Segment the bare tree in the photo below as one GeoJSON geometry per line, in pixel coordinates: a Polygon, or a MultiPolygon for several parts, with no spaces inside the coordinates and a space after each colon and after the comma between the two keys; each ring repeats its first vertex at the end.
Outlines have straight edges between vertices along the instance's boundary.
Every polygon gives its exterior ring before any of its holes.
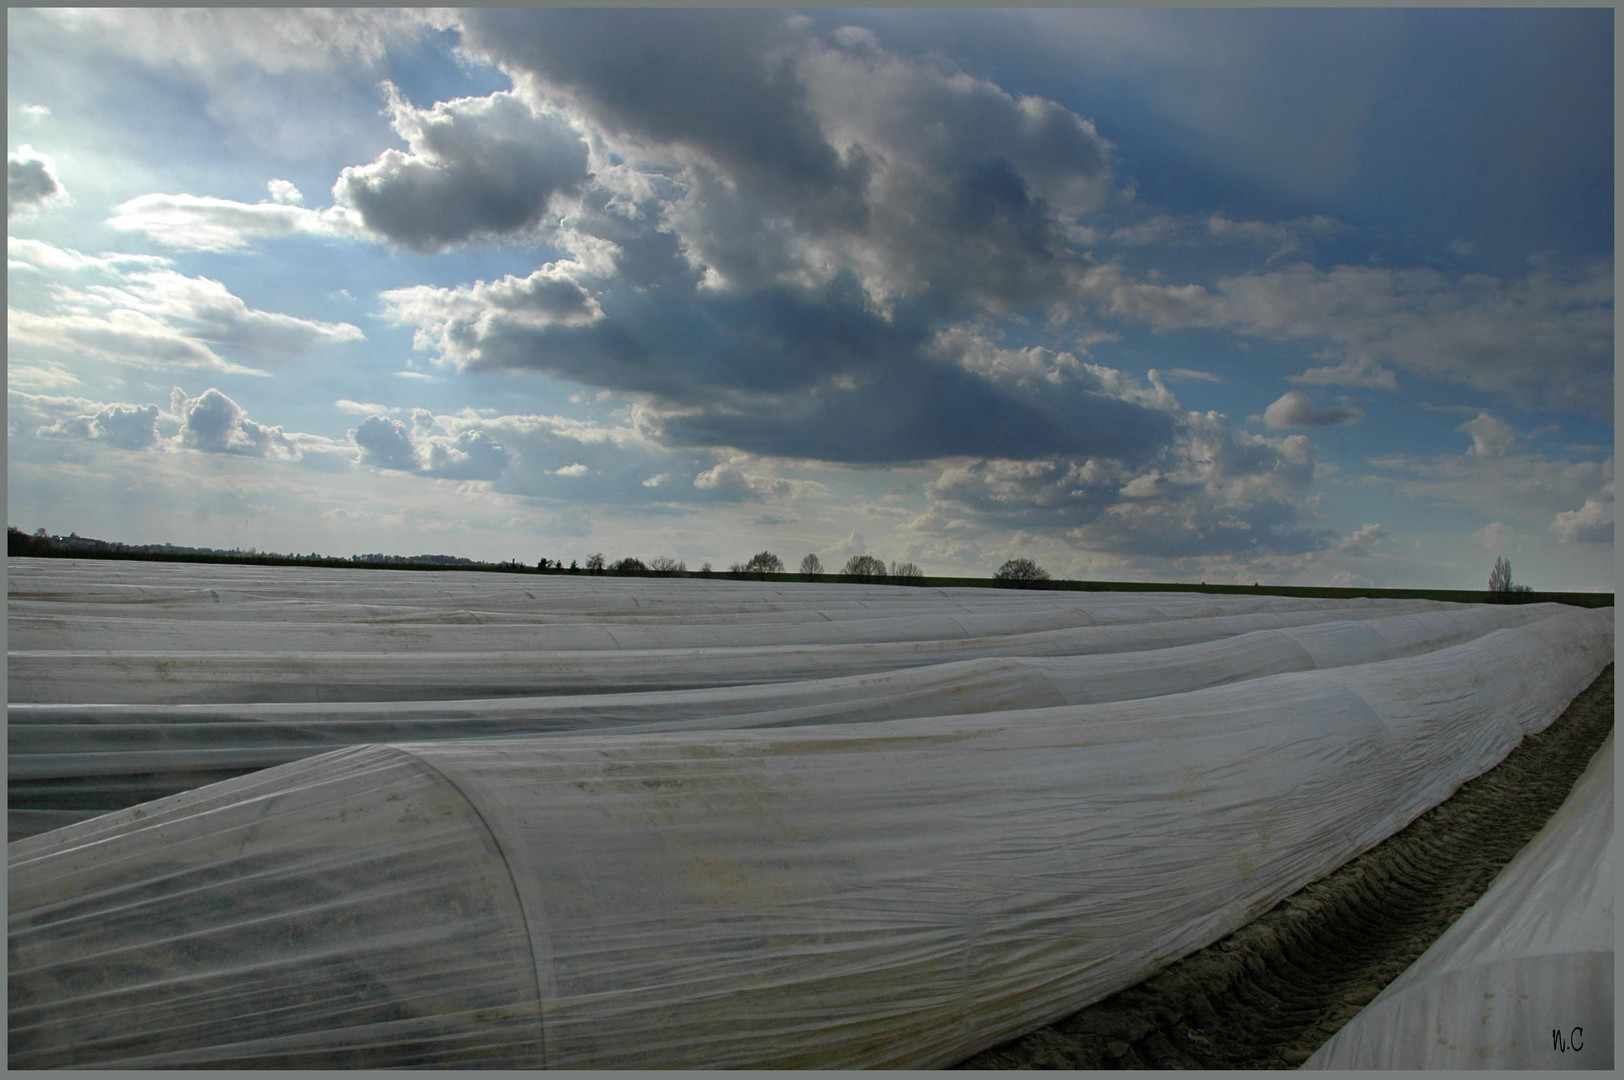
{"type": "Polygon", "coordinates": [[[667,576],[684,573],[686,568],[684,563],[669,556],[654,556],[649,562],[649,570],[656,575],[667,576]]]}
{"type": "Polygon", "coordinates": [[[995,582],[1007,587],[1031,588],[1050,579],[1049,573],[1030,559],[1023,557],[1017,557],[1006,561],[994,575],[995,582]]]}
{"type": "Polygon", "coordinates": [[[893,561],[890,571],[891,578],[900,584],[918,584],[922,582],[924,576],[919,567],[911,562],[897,563],[893,561]]]}
{"type": "Polygon", "coordinates": [[[1492,603],[1511,603],[1512,582],[1510,562],[1503,557],[1498,557],[1489,577],[1488,600],[1492,603]]]}
{"type": "Polygon", "coordinates": [[[867,554],[851,556],[840,573],[845,577],[860,582],[884,581],[886,574],[886,567],[884,562],[873,556],[867,554]]]}
{"type": "Polygon", "coordinates": [[[600,574],[604,572],[605,566],[605,556],[600,552],[589,554],[585,563],[585,568],[589,573],[600,574]]]}
{"type": "Polygon", "coordinates": [[[823,567],[817,555],[808,553],[802,560],[800,566],[800,573],[810,580],[823,572],[823,567]]]}

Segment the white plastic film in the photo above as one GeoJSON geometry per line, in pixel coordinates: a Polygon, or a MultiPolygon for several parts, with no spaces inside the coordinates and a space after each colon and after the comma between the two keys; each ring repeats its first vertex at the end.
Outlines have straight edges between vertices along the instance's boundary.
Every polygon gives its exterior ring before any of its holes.
{"type": "Polygon", "coordinates": [[[1409,656],[1131,700],[841,724],[422,742],[325,754],[10,844],[11,1066],[480,1063],[576,1068],[941,1066],[1101,999],[1220,937],[1402,827],[1554,718],[1612,657],[1612,612],[1571,610],[1409,656]],[[379,1014],[333,1007],[347,984],[375,988],[379,1014]],[[303,964],[318,972],[307,1004],[289,988],[303,964]],[[468,964],[468,974],[433,983],[418,974],[468,964]],[[495,851],[507,876],[478,859],[495,851]],[[420,827],[430,851],[413,858],[420,827]]]}
{"type": "Polygon", "coordinates": [[[1353,664],[1422,652],[1561,613],[1559,605],[1473,606],[1417,601],[1330,600],[1158,593],[1109,594],[841,585],[216,566],[83,560],[12,560],[9,582],[8,765],[12,839],[257,769],[356,743],[659,727],[740,727],[865,721],[1143,698],[1282,672],[1353,664]]]}
{"type": "Polygon", "coordinates": [[[1501,871],[1481,898],[1433,945],[1305,1063],[1305,1068],[1360,1069],[1612,1069],[1614,1062],[1614,741],[1610,735],[1566,800],[1537,836],[1501,871]]]}

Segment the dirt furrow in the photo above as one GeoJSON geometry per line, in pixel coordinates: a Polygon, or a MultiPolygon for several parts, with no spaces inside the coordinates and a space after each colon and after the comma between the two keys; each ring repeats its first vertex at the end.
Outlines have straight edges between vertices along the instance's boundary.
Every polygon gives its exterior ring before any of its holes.
{"type": "Polygon", "coordinates": [[[977,1054],[958,1067],[975,1069],[1282,1068],[1298,1066],[1406,968],[1484,892],[1496,874],[1535,835],[1565,798],[1613,726],[1613,665],[1609,665],[1549,728],[1529,737],[1497,767],[1462,786],[1455,795],[1385,842],[1296,894],[1236,933],[1175,963],[1163,972],[1056,1023],[977,1054]]]}

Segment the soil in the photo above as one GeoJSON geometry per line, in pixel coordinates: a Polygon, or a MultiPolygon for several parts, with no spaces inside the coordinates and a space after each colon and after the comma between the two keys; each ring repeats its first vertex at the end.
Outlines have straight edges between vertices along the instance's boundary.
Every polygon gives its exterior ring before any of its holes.
{"type": "Polygon", "coordinates": [[[1050,1025],[982,1052],[957,1066],[970,1069],[1296,1068],[1423,953],[1485,890],[1502,867],[1532,838],[1567,797],[1573,785],[1613,728],[1613,665],[1609,665],[1546,731],[1528,736],[1501,764],[1459,788],[1453,796],[1381,844],[1290,897],[1251,924],[1144,981],[1050,1025]]]}

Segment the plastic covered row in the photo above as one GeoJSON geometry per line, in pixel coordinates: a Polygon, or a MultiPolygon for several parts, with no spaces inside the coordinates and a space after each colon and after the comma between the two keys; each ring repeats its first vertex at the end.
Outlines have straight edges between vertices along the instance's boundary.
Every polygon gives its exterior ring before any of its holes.
{"type": "Polygon", "coordinates": [[[1614,1064],[1614,741],[1610,735],[1568,797],[1536,837],[1499,873],[1483,896],[1420,957],[1306,1062],[1304,1068],[1359,1069],[1612,1069],[1614,1064]]]}
{"type": "Polygon", "coordinates": [[[1548,724],[1612,657],[1612,612],[1574,610],[1413,655],[1132,700],[840,724],[403,743],[342,749],[100,817],[9,845],[9,1065],[16,1067],[451,1067],[650,1068],[943,1066],[1108,996],[1240,927],[1285,896],[1391,835],[1548,724]]]}
{"type": "MultiPolygon", "coordinates": [[[[1552,618],[1568,608],[1544,605],[1460,607],[1355,620],[1345,618],[1239,633],[1190,645],[1062,657],[994,657],[930,664],[871,674],[686,690],[413,701],[308,701],[236,704],[12,704],[8,710],[8,762],[12,839],[140,802],[332,749],[360,743],[652,728],[758,727],[879,720],[1133,699],[1191,690],[1275,673],[1364,663],[1438,649],[1491,631],[1552,618]]],[[[1252,615],[1225,617],[1248,625],[1252,615]]]]}

